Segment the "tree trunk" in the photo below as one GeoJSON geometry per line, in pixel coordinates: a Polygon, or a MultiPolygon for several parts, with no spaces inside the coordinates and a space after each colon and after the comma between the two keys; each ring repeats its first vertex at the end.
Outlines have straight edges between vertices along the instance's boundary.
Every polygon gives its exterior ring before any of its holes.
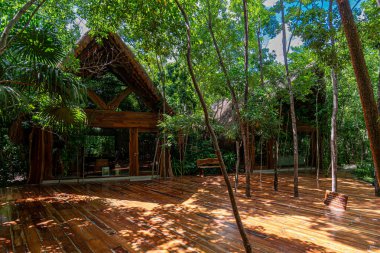
{"type": "Polygon", "coordinates": [[[360,96],[363,111],[371,149],[373,161],[378,183],[380,184],[380,126],[378,121],[379,113],[376,103],[372,86],[362,49],[361,43],[354,20],[350,5],[348,0],[337,0],[340,14],[349,49],[352,63],[355,74],[360,96]]]}
{"type": "Polygon", "coordinates": [[[248,128],[244,122],[241,116],[240,108],[235,91],[232,85],[223,59],[217,42],[213,30],[212,21],[212,17],[210,8],[208,5],[208,26],[210,34],[212,38],[213,44],[218,57],[219,64],[226,79],[226,83],[231,95],[233,107],[235,111],[239,126],[240,134],[243,142],[244,158],[244,166],[246,173],[246,197],[251,197],[250,192],[250,174],[251,162],[250,155],[249,138],[247,128],[248,128]]]}
{"type": "Polygon", "coordinates": [[[9,22],[4,29],[2,34],[0,38],[0,56],[3,54],[8,46],[8,40],[10,33],[13,28],[27,11],[36,1],[37,0],[29,0],[28,2],[24,4],[24,5],[15,15],[9,22]]]}
{"type": "Polygon", "coordinates": [[[316,138],[316,159],[316,178],[317,182],[319,180],[320,168],[320,156],[319,148],[320,150],[319,144],[320,146],[319,140],[320,142],[319,133],[319,127],[318,110],[318,105],[319,91],[319,87],[317,91],[316,102],[316,138]]]}
{"type": "MultiPolygon", "coordinates": [[[[377,104],[379,113],[380,111],[380,65],[379,67],[378,78],[378,82],[377,89],[378,87],[378,92],[377,92],[378,97],[377,104]]],[[[375,191],[375,196],[379,196],[380,198],[380,188],[379,181],[375,173],[375,179],[374,183],[375,191]]],[[[380,0],[378,0],[378,4],[380,8],[380,0]]],[[[379,59],[380,57],[380,48],[379,50],[379,59]]]]}
{"type": "Polygon", "coordinates": [[[276,143],[276,157],[275,161],[276,163],[274,169],[274,183],[273,181],[274,186],[274,190],[277,191],[278,191],[278,173],[279,155],[280,135],[282,122],[282,100],[280,100],[279,117],[280,118],[278,131],[276,143]]]}
{"type": "Polygon", "coordinates": [[[332,183],[332,192],[337,192],[337,164],[338,166],[337,159],[338,154],[337,147],[337,124],[338,102],[338,81],[336,71],[336,61],[337,59],[335,49],[335,40],[333,30],[333,16],[332,10],[333,4],[333,0],[330,0],[329,5],[329,28],[331,35],[332,58],[333,62],[331,71],[331,75],[333,88],[333,107],[331,119],[331,134],[330,138],[331,158],[331,163],[332,167],[331,171],[332,183]]]}
{"type": "Polygon", "coordinates": [[[263,64],[262,47],[261,39],[260,36],[261,34],[260,19],[259,22],[257,33],[258,48],[259,56],[260,78],[260,83],[263,88],[264,85],[264,81],[263,68],[263,64]]]}
{"type": "Polygon", "coordinates": [[[286,73],[287,86],[288,86],[290,102],[290,110],[292,126],[293,139],[293,143],[294,165],[294,197],[298,197],[299,196],[298,187],[298,141],[297,130],[295,110],[294,101],[294,97],[292,87],[291,79],[290,79],[287,55],[286,31],[285,22],[285,13],[283,0],[280,1],[281,5],[281,9],[282,29],[283,36],[282,40],[283,48],[284,62],[286,73]]]}
{"type": "Polygon", "coordinates": [[[337,87],[338,83],[336,74],[334,70],[332,68],[331,72],[333,88],[333,109],[331,119],[331,134],[330,138],[331,158],[331,166],[332,188],[332,192],[337,192],[337,138],[337,124],[338,102],[338,89],[337,87]]]}
{"type": "Polygon", "coordinates": [[[235,173],[235,193],[236,193],[238,186],[238,178],[240,163],[240,148],[241,144],[240,141],[236,141],[236,156],[235,173]]]}
{"type": "Polygon", "coordinates": [[[186,55],[189,72],[195,89],[202,106],[203,111],[205,119],[205,123],[211,137],[212,141],[218,160],[220,164],[222,173],[226,184],[234,215],[240,234],[241,235],[246,252],[252,252],[252,248],[240,217],[232,187],[228,177],[227,170],[225,165],[223,159],[219,146],[217,138],[209,120],[209,116],[206,103],[203,97],[203,95],[200,89],[197,81],[195,75],[192,64],[191,53],[191,30],[189,21],[186,13],[181,4],[176,0],[175,0],[176,4],[180,10],[185,22],[187,35],[187,53],[186,55]]]}
{"type": "MultiPolygon", "coordinates": [[[[248,57],[248,46],[249,40],[248,19],[247,4],[247,0],[243,0],[244,22],[245,39],[244,40],[244,68],[245,78],[244,101],[244,106],[245,110],[247,108],[248,100],[249,85],[248,78],[248,64],[249,66],[248,57]]],[[[246,182],[246,197],[251,197],[250,185],[251,171],[250,147],[249,143],[250,141],[250,135],[249,126],[247,122],[244,123],[246,132],[245,136],[246,140],[245,159],[246,182]]]]}

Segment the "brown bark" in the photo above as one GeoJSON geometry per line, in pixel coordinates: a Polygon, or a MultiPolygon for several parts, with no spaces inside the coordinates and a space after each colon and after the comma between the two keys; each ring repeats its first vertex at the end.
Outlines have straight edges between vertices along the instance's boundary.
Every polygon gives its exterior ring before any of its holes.
{"type": "Polygon", "coordinates": [[[319,180],[320,168],[320,144],[319,131],[319,127],[318,110],[318,102],[319,94],[319,90],[318,88],[316,99],[316,136],[316,153],[315,157],[316,161],[316,178],[317,182],[319,180]]]}
{"type": "MultiPolygon", "coordinates": [[[[377,93],[378,98],[377,103],[379,113],[380,111],[380,67],[379,65],[378,78],[378,82],[377,86],[378,90],[377,93]]],[[[376,174],[375,175],[375,179],[374,183],[375,191],[375,196],[379,196],[380,198],[380,186],[376,174]]],[[[380,0],[378,0],[379,8],[380,6],[380,0]]],[[[379,59],[380,57],[380,48],[379,50],[379,59]]]]}
{"type": "Polygon", "coordinates": [[[206,103],[204,99],[193,70],[191,55],[191,29],[189,21],[186,13],[179,1],[175,0],[176,4],[180,10],[185,22],[187,35],[187,55],[186,53],[187,63],[192,82],[197,94],[201,104],[205,119],[205,123],[211,137],[212,141],[218,160],[220,164],[222,173],[226,184],[234,215],[240,234],[241,235],[246,252],[252,252],[252,248],[247,236],[247,234],[242,223],[237,205],[231,184],[229,180],[226,167],[224,163],[223,158],[221,153],[216,135],[211,125],[209,120],[209,116],[206,103]]]}
{"type": "Polygon", "coordinates": [[[350,53],[352,63],[355,74],[360,96],[363,111],[371,149],[373,161],[378,183],[380,183],[380,126],[378,121],[379,113],[376,103],[372,86],[365,60],[360,39],[348,0],[337,0],[340,14],[350,53]]]}
{"type": "Polygon", "coordinates": [[[240,141],[236,141],[236,156],[235,173],[235,193],[236,193],[238,186],[238,178],[240,163],[240,148],[241,144],[240,141]]]}
{"type": "Polygon", "coordinates": [[[338,81],[336,71],[336,63],[335,40],[333,30],[333,15],[332,10],[333,4],[333,0],[330,0],[329,5],[329,28],[331,35],[331,39],[332,53],[331,58],[332,56],[333,63],[331,71],[332,84],[333,88],[333,107],[331,119],[331,134],[330,138],[331,158],[331,163],[332,169],[331,167],[332,185],[332,192],[337,192],[338,183],[337,178],[337,168],[338,164],[337,157],[338,159],[337,142],[337,124],[338,102],[338,81]]]}
{"type": "Polygon", "coordinates": [[[226,83],[231,95],[233,107],[235,111],[238,122],[241,137],[243,142],[244,156],[244,163],[246,174],[246,197],[251,197],[250,190],[250,170],[251,166],[249,142],[249,138],[247,129],[247,125],[243,121],[241,115],[240,108],[237,97],[229,76],[223,59],[217,42],[213,31],[211,11],[208,5],[208,26],[210,34],[212,38],[213,44],[218,57],[219,64],[226,79],[226,83]]]}
{"type": "MultiPolygon", "coordinates": [[[[244,31],[245,35],[244,46],[244,68],[245,78],[244,101],[244,105],[245,109],[247,108],[248,100],[249,85],[248,78],[248,68],[249,64],[248,59],[248,46],[249,38],[248,23],[247,0],[243,0],[244,22],[244,31]]],[[[249,125],[245,121],[245,128],[246,132],[245,135],[246,141],[246,146],[244,154],[245,158],[246,184],[246,197],[251,197],[250,183],[251,173],[251,166],[250,151],[249,153],[250,147],[250,143],[249,145],[250,140],[249,125]]]]}
{"type": "Polygon", "coordinates": [[[267,142],[266,144],[267,148],[267,169],[271,169],[270,170],[274,169],[275,162],[274,159],[274,154],[273,149],[275,141],[274,138],[270,138],[267,142]]]}
{"type": "Polygon", "coordinates": [[[52,133],[44,130],[40,128],[34,127],[31,132],[29,136],[29,167],[28,184],[40,184],[44,179],[48,179],[52,177],[52,150],[53,138],[52,133]]]}
{"type": "Polygon", "coordinates": [[[291,79],[290,79],[288,63],[287,57],[286,38],[285,15],[284,5],[283,0],[280,1],[281,5],[281,9],[282,29],[283,36],[282,40],[283,48],[284,62],[286,73],[286,79],[289,93],[290,103],[290,110],[292,126],[293,139],[294,167],[294,197],[298,197],[299,196],[298,187],[298,141],[297,130],[295,110],[294,101],[294,97],[292,87],[291,79]]]}
{"type": "Polygon", "coordinates": [[[139,157],[138,138],[138,128],[130,128],[129,131],[129,162],[130,172],[130,176],[139,176],[139,157]]]}

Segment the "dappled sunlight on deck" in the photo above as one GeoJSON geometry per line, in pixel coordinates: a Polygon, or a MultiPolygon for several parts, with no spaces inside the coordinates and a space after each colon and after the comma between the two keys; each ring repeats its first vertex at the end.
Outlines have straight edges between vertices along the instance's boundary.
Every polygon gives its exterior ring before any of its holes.
{"type": "MultiPolygon", "coordinates": [[[[81,184],[71,184],[28,186],[1,189],[1,198],[3,202],[0,207],[1,226],[0,235],[0,249],[14,249],[18,252],[29,250],[33,252],[45,251],[50,252],[157,252],[243,252],[242,244],[231,209],[223,179],[219,176],[202,177],[182,177],[166,180],[158,180],[147,182],[130,182],[124,181],[81,184]]],[[[255,250],[261,252],[357,252],[361,251],[380,252],[380,236],[378,232],[380,228],[380,198],[373,197],[373,190],[371,186],[353,179],[340,179],[339,190],[349,196],[347,212],[337,212],[326,207],[323,203],[324,191],[330,188],[330,180],[323,178],[318,182],[311,176],[303,174],[300,178],[300,198],[292,198],[292,175],[280,175],[279,192],[272,191],[272,175],[263,175],[261,183],[257,174],[252,179],[252,198],[248,199],[244,196],[244,176],[240,176],[240,186],[236,195],[239,208],[249,238],[255,250]]]]}

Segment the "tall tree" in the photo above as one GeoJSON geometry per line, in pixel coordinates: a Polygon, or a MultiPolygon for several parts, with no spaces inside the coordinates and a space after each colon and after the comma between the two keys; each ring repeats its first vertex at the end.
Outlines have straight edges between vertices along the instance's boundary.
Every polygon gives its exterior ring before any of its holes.
{"type": "Polygon", "coordinates": [[[288,54],[287,47],[286,31],[285,16],[285,12],[284,1],[280,0],[281,13],[282,29],[282,33],[283,35],[282,40],[282,44],[284,61],[286,76],[286,80],[288,88],[290,103],[290,110],[292,127],[293,141],[293,145],[294,167],[294,197],[299,197],[298,184],[298,138],[297,133],[296,116],[294,102],[294,97],[292,84],[289,71],[288,61],[287,52],[288,54]]]}
{"type": "MultiPolygon", "coordinates": [[[[247,0],[243,0],[244,22],[244,72],[245,78],[244,101],[244,108],[247,109],[248,100],[249,84],[248,70],[249,64],[248,59],[249,61],[249,54],[248,50],[249,44],[249,34],[248,19],[247,4],[247,0]]],[[[244,160],[245,165],[246,177],[246,197],[251,197],[250,188],[251,159],[250,154],[251,154],[250,149],[250,134],[248,122],[244,122],[245,131],[245,135],[246,141],[245,139],[246,146],[244,150],[245,162],[244,160]]]]}
{"type": "Polygon", "coordinates": [[[348,0],[337,0],[337,1],[342,22],[350,53],[352,63],[355,74],[364,116],[364,118],[368,134],[377,181],[380,185],[380,127],[378,119],[379,117],[379,112],[376,103],[370,77],[364,56],[361,43],[350,5],[348,0]]]}
{"type": "MultiPolygon", "coordinates": [[[[378,96],[377,100],[377,104],[379,113],[380,113],[380,67],[379,65],[378,76],[378,82],[377,86],[378,92],[377,96],[378,96]]],[[[377,175],[375,173],[375,180],[374,184],[375,190],[375,195],[380,197],[380,186],[379,182],[380,180],[377,179],[377,175]]],[[[380,8],[380,0],[378,0],[378,5],[380,8]]],[[[380,48],[378,51],[379,57],[380,59],[380,48]]]]}
{"type": "Polygon", "coordinates": [[[189,72],[195,89],[201,104],[204,115],[205,121],[206,126],[211,137],[214,148],[216,154],[221,167],[221,170],[226,184],[234,215],[240,234],[241,235],[246,252],[252,252],[252,248],[247,236],[247,234],[242,223],[231,184],[229,180],[227,170],[219,147],[218,140],[209,119],[208,109],[202,93],[198,84],[193,68],[191,54],[191,29],[188,17],[184,9],[178,0],[174,0],[179,9],[184,19],[186,27],[187,39],[187,53],[186,55],[189,72]]]}
{"type": "Polygon", "coordinates": [[[331,75],[333,90],[333,106],[331,120],[331,134],[330,138],[331,158],[331,164],[332,186],[332,191],[337,193],[337,169],[338,163],[337,158],[338,160],[337,141],[337,124],[338,102],[338,88],[337,65],[337,60],[335,46],[335,40],[333,22],[333,0],[330,0],[329,5],[329,24],[331,48],[331,61],[332,59],[331,75]]]}
{"type": "Polygon", "coordinates": [[[244,154],[244,160],[246,175],[246,197],[250,197],[250,155],[249,138],[246,125],[242,117],[238,99],[235,90],[232,85],[231,80],[229,75],[224,61],[222,56],[216,39],[214,34],[212,22],[212,17],[211,8],[208,0],[207,4],[208,6],[208,26],[210,34],[212,39],[213,45],[217,54],[219,64],[224,75],[226,80],[226,83],[231,95],[233,107],[235,111],[243,144],[244,154]]]}

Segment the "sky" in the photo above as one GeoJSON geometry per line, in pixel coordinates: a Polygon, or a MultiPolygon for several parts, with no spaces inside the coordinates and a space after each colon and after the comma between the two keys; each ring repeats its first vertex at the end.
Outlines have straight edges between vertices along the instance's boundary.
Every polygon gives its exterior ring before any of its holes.
{"type": "MultiPolygon", "coordinates": [[[[279,33],[276,37],[268,41],[264,41],[264,45],[262,45],[270,50],[271,53],[273,50],[276,55],[276,60],[281,63],[284,63],[282,45],[282,33],[279,33]]],[[[291,43],[291,47],[301,46],[303,43],[300,37],[293,37],[291,43]]],[[[276,4],[279,0],[267,0],[263,2],[266,7],[271,7],[276,4]]],[[[291,35],[291,34],[288,27],[287,28],[287,39],[289,39],[291,35]]],[[[358,1],[356,0],[350,0],[351,7],[358,1]]],[[[325,4],[326,8],[327,8],[328,4],[325,4]]],[[[290,48],[290,52],[292,51],[290,48]]]]}
{"type": "MultiPolygon", "coordinates": [[[[270,40],[266,42],[264,40],[264,45],[262,45],[270,50],[271,53],[273,50],[276,55],[276,60],[281,63],[284,63],[283,55],[282,42],[282,33],[279,33],[277,36],[270,40]]],[[[291,43],[291,47],[294,47],[299,46],[303,44],[301,39],[298,37],[293,37],[291,43]]],[[[263,4],[267,7],[271,7],[279,0],[266,0],[263,4]]],[[[287,25],[287,39],[289,39],[291,34],[287,25]]],[[[291,49],[290,52],[292,51],[291,49]]]]}

